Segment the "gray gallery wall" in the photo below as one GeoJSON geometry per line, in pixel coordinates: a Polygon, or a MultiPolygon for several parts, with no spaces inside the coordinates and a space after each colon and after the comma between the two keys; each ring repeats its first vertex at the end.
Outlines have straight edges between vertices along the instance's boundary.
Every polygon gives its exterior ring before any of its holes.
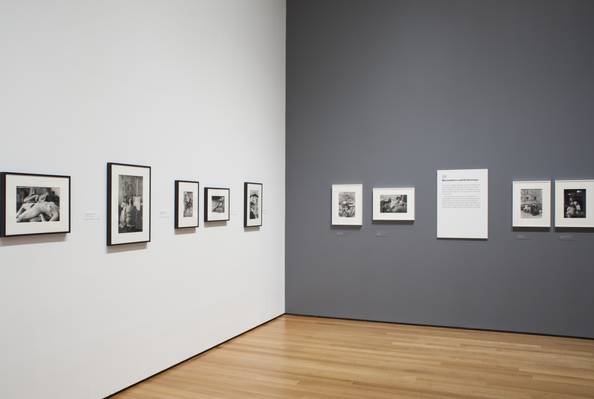
{"type": "Polygon", "coordinates": [[[289,0],[287,13],[286,306],[288,313],[594,337],[594,233],[590,231],[514,231],[511,226],[511,184],[514,179],[594,178],[594,1],[485,1],[289,0]],[[436,169],[489,168],[490,178],[489,241],[436,240],[436,169]],[[371,222],[371,187],[408,186],[416,186],[417,214],[415,224],[379,224],[371,222]],[[330,187],[332,183],[364,183],[364,223],[362,228],[331,228],[330,187]]]}

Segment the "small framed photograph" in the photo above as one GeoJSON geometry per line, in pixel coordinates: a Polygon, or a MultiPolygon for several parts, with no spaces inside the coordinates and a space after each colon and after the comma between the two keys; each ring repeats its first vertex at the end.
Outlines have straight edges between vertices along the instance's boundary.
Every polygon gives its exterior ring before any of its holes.
{"type": "Polygon", "coordinates": [[[220,188],[206,187],[204,190],[204,198],[205,203],[204,210],[204,218],[205,222],[228,221],[230,220],[230,192],[229,188],[220,188]]]}
{"type": "Polygon", "coordinates": [[[262,203],[263,185],[260,183],[244,182],[244,227],[258,227],[262,226],[262,203]]]}
{"type": "Polygon", "coordinates": [[[195,181],[175,180],[175,229],[192,228],[197,228],[199,225],[198,206],[199,202],[199,182],[195,181]]]}
{"type": "Polygon", "coordinates": [[[405,187],[403,188],[373,188],[373,221],[415,221],[415,187],[405,187]]]}
{"type": "Polygon", "coordinates": [[[555,183],[555,227],[582,228],[594,228],[594,180],[557,180],[555,183]]]}
{"type": "Polygon", "coordinates": [[[513,227],[551,227],[551,181],[513,181],[513,227]]]}
{"type": "Polygon", "coordinates": [[[363,211],[362,184],[334,184],[332,187],[332,225],[347,225],[362,226],[362,217],[363,211]]]}
{"type": "Polygon", "coordinates": [[[0,175],[1,208],[0,227],[0,236],[4,237],[49,234],[60,234],[71,233],[71,176],[63,176],[6,172],[0,175]]]}
{"type": "Polygon", "coordinates": [[[151,238],[151,168],[147,166],[113,163],[107,163],[107,245],[112,246],[125,244],[150,242],[151,238]]]}

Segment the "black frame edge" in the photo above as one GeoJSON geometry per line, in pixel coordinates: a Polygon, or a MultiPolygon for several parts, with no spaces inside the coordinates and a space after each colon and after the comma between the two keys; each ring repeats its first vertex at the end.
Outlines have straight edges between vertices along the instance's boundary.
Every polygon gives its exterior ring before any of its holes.
{"type": "Polygon", "coordinates": [[[2,172],[0,175],[0,237],[5,237],[5,233],[6,225],[5,227],[6,219],[5,193],[6,189],[5,187],[6,181],[6,173],[2,172]]]}
{"type": "Polygon", "coordinates": [[[14,172],[1,172],[0,177],[0,237],[6,238],[15,237],[26,237],[48,235],[63,235],[70,234],[72,230],[72,180],[70,175],[58,175],[34,173],[14,172]],[[68,230],[64,231],[49,232],[45,233],[17,234],[6,235],[6,223],[7,219],[6,210],[6,179],[8,175],[39,177],[45,177],[62,179],[66,179],[68,182],[68,230]]]}
{"type": "Polygon", "coordinates": [[[226,222],[230,221],[231,205],[230,190],[231,192],[230,188],[220,187],[204,187],[204,222],[206,223],[221,222],[226,222]],[[228,206],[228,217],[227,219],[217,220],[208,220],[208,190],[227,190],[228,192],[229,203],[228,206]]]}
{"type": "Polygon", "coordinates": [[[191,183],[197,185],[197,202],[198,208],[200,203],[199,195],[200,189],[200,185],[199,181],[183,180],[175,180],[175,186],[174,191],[175,189],[174,200],[175,201],[174,208],[175,215],[174,218],[175,222],[174,223],[174,229],[190,229],[194,228],[194,229],[199,227],[200,223],[199,224],[200,218],[197,214],[197,224],[194,226],[188,226],[180,227],[179,224],[179,183],[191,183]]]}
{"type": "Polygon", "coordinates": [[[244,228],[257,228],[262,227],[263,223],[263,183],[251,182],[244,182],[244,201],[243,205],[244,223],[244,228]],[[248,185],[261,185],[260,212],[261,210],[260,219],[260,224],[256,225],[247,225],[248,217],[247,213],[248,193],[248,185]]]}
{"type": "Polygon", "coordinates": [[[138,244],[150,243],[152,235],[152,170],[151,166],[122,163],[112,162],[107,162],[107,198],[106,202],[107,208],[106,217],[107,237],[107,246],[109,247],[125,245],[138,244]],[[148,169],[149,191],[149,221],[148,240],[122,243],[116,244],[112,243],[111,230],[111,220],[112,216],[111,212],[110,201],[112,193],[111,187],[112,183],[112,166],[116,166],[135,167],[148,169]]]}

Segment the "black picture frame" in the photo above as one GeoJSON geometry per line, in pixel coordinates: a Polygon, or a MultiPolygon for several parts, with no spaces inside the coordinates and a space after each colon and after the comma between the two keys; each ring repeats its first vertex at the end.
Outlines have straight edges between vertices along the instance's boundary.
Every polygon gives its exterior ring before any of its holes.
{"type": "Polygon", "coordinates": [[[2,172],[0,175],[0,237],[12,237],[33,236],[62,234],[67,234],[71,233],[71,227],[72,223],[71,214],[71,201],[72,197],[71,193],[72,189],[71,180],[71,176],[62,175],[40,174],[16,172],[2,172]],[[7,176],[23,176],[49,178],[66,179],[68,183],[68,228],[64,230],[48,232],[33,233],[15,234],[7,234],[7,197],[6,199],[7,192],[7,176]]]}
{"type": "Polygon", "coordinates": [[[230,188],[212,187],[204,187],[204,222],[225,222],[230,221],[230,204],[231,206],[230,197],[230,188]],[[208,205],[209,195],[209,190],[222,190],[227,191],[228,204],[227,213],[227,219],[209,219],[208,205]]]}
{"type": "Polygon", "coordinates": [[[254,182],[244,182],[244,201],[243,205],[244,221],[244,227],[248,228],[255,227],[253,228],[261,227],[263,223],[263,184],[254,182]],[[251,185],[256,185],[260,186],[260,191],[261,195],[260,200],[260,224],[248,224],[249,217],[248,219],[249,198],[248,187],[251,185]]]}
{"type": "Polygon", "coordinates": [[[180,190],[180,183],[185,183],[196,184],[197,188],[196,192],[197,198],[196,203],[199,204],[199,200],[200,184],[198,181],[184,180],[175,180],[175,185],[174,183],[175,189],[175,204],[174,209],[175,215],[174,219],[175,219],[174,223],[175,229],[190,229],[199,227],[199,217],[197,213],[196,218],[196,224],[189,226],[180,226],[179,214],[180,208],[179,210],[180,190]]]}
{"type": "Polygon", "coordinates": [[[107,235],[106,236],[107,246],[115,246],[147,243],[151,242],[152,226],[152,191],[151,170],[150,166],[123,163],[111,162],[107,162],[107,198],[106,203],[107,207],[106,218],[107,235]],[[148,169],[149,190],[148,197],[149,195],[148,218],[149,223],[148,230],[148,239],[121,243],[114,243],[111,231],[112,231],[111,227],[112,217],[113,216],[111,207],[113,191],[112,188],[112,178],[113,166],[118,166],[127,167],[148,169]]]}

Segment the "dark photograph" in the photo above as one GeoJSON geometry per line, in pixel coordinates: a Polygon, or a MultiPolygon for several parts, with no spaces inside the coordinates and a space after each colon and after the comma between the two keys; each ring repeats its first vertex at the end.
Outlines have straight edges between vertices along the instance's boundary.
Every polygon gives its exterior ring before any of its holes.
{"type": "Polygon", "coordinates": [[[338,197],[338,214],[340,217],[351,218],[355,217],[356,210],[355,199],[355,192],[339,192],[338,197]]]}
{"type": "Polygon", "coordinates": [[[407,195],[380,195],[380,213],[407,213],[407,195]]]}
{"type": "Polygon", "coordinates": [[[211,211],[214,213],[224,213],[225,211],[225,196],[212,196],[211,199],[211,211]]]}
{"type": "Polygon", "coordinates": [[[260,215],[260,199],[259,190],[250,190],[249,197],[249,218],[252,220],[259,219],[260,215]]]}
{"type": "Polygon", "coordinates": [[[183,212],[183,216],[186,217],[193,217],[193,192],[189,191],[184,191],[183,198],[184,207],[183,212]]]}
{"type": "Polygon", "coordinates": [[[16,191],[16,223],[46,222],[56,222],[60,221],[60,189],[55,187],[25,187],[17,186],[16,191]]]}
{"type": "Polygon", "coordinates": [[[520,217],[523,219],[527,219],[542,218],[543,206],[543,189],[520,189],[520,217]]]}
{"type": "Polygon", "coordinates": [[[119,187],[118,208],[119,216],[119,233],[134,233],[143,231],[143,176],[119,175],[119,187]]]}
{"type": "Polygon", "coordinates": [[[565,218],[586,218],[586,189],[564,189],[564,202],[565,218]]]}

